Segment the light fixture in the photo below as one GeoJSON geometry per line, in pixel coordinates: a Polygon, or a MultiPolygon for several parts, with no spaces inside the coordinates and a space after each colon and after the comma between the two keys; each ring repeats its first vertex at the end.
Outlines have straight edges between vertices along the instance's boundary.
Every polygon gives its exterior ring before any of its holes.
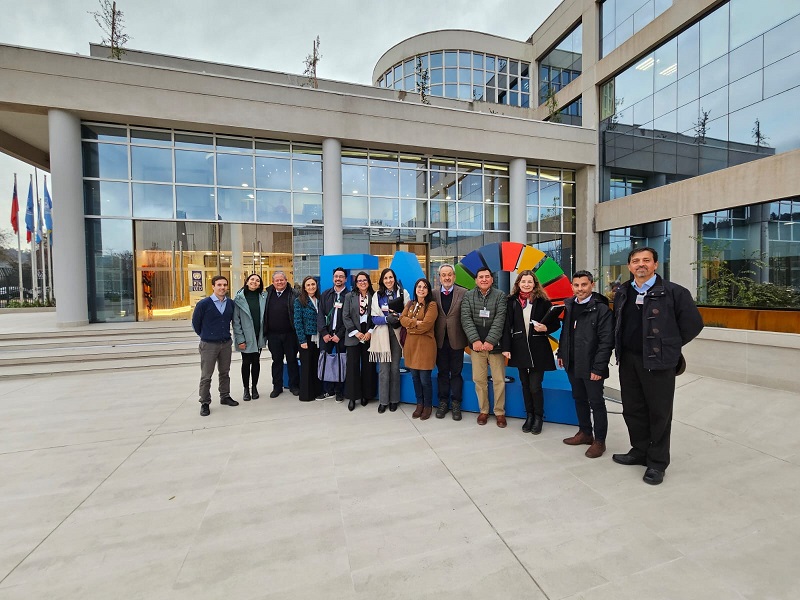
{"type": "Polygon", "coordinates": [[[677,63],[675,63],[665,68],[665,69],[659,72],[660,75],[667,76],[674,74],[677,70],[677,63]]]}
{"type": "Polygon", "coordinates": [[[641,71],[645,71],[654,66],[655,62],[654,58],[651,56],[635,67],[636,69],[641,71]]]}
{"type": "Polygon", "coordinates": [[[246,183],[242,183],[241,186],[246,188],[250,186],[246,183]]]}
{"type": "Polygon", "coordinates": [[[354,194],[358,194],[358,190],[352,190],[353,195],[354,194]]]}
{"type": "Polygon", "coordinates": [[[303,187],[302,190],[304,191],[308,191],[309,188],[307,187],[303,187]]]}

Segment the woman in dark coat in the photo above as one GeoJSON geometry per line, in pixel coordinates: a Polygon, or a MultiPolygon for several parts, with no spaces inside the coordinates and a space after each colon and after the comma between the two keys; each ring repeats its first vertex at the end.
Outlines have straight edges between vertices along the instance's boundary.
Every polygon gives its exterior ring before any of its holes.
{"type": "Polygon", "coordinates": [[[319,352],[319,338],[317,326],[317,319],[319,298],[317,282],[312,276],[307,276],[303,279],[299,296],[294,302],[294,327],[297,335],[299,347],[300,368],[301,366],[299,401],[314,401],[321,393],[321,383],[317,375],[319,352]]]}
{"type": "Polygon", "coordinates": [[[519,273],[508,300],[504,341],[503,346],[510,365],[518,368],[527,418],[521,430],[526,433],[540,434],[542,430],[544,397],[542,387],[544,372],[556,369],[554,355],[547,335],[556,331],[560,325],[558,319],[553,319],[548,327],[540,322],[552,305],[536,275],[530,270],[524,270],[519,273]]]}
{"type": "Polygon", "coordinates": [[[366,406],[377,395],[377,373],[375,363],[369,361],[369,350],[372,331],[374,327],[371,315],[371,301],[374,293],[368,272],[362,271],[356,274],[355,289],[345,297],[342,317],[346,332],[345,342],[347,358],[345,385],[345,396],[348,400],[348,410],[353,411],[358,400],[362,406],[366,406]]]}

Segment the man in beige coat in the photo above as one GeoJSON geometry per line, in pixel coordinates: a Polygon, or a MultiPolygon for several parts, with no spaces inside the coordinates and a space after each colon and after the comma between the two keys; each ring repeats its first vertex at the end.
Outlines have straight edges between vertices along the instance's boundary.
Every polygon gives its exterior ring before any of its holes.
{"type": "Polygon", "coordinates": [[[452,397],[452,418],[456,421],[462,420],[461,407],[463,384],[462,372],[464,360],[464,349],[469,344],[461,323],[461,304],[467,289],[455,284],[455,273],[453,265],[445,264],[439,268],[439,285],[433,289],[433,295],[439,312],[435,327],[435,334],[437,346],[438,392],[439,402],[435,417],[442,419],[447,413],[450,400],[452,397]]]}

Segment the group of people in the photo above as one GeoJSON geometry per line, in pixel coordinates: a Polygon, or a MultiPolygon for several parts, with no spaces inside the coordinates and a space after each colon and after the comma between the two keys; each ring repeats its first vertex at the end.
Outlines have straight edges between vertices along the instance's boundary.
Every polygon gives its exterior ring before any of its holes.
{"type": "Polygon", "coordinates": [[[646,466],[644,482],[659,485],[669,462],[670,427],[676,375],[684,363],[681,350],[704,326],[689,291],[656,275],[658,256],[653,248],[637,248],[627,257],[632,280],[620,286],[612,313],[607,298],[593,291],[594,277],[589,271],[576,271],[572,278],[573,296],[556,308],[533,271],[520,271],[509,296],[494,286],[492,271],[486,267],[478,269],[472,291],[455,284],[455,268],[447,263],[439,268],[439,286],[420,277],[409,294],[391,268],[382,269],[376,291],[366,271],[357,272],[353,291],[346,290],[347,272],[341,267],[333,271],[333,287],[320,293],[315,277],[304,277],[298,294],[292,290],[283,272],[276,272],[266,291],[258,274],[252,274],[230,302],[227,298],[228,282],[222,275],[212,278],[213,294],[197,303],[192,320],[200,339],[201,371],[200,391],[201,415],[209,415],[211,377],[217,365],[221,405],[239,405],[230,395],[231,333],[236,349],[242,353],[243,401],[258,398],[259,359],[262,348],[268,347],[272,356],[272,399],[283,393],[283,363],[287,364],[289,390],[302,401],[335,397],[338,402],[348,401],[349,411],[378,399],[378,413],[396,412],[400,401],[400,358],[412,375],[416,404],[412,417],[427,420],[433,413],[432,369],[438,368],[438,405],[435,417],[462,420],[464,348],[470,348],[473,383],[479,406],[478,425],[487,425],[490,414],[488,386],[491,374],[496,425],[505,429],[505,364],[518,368],[526,415],[521,431],[540,435],[544,420],[544,372],[564,368],[571,384],[579,426],[578,433],[562,441],[573,446],[589,445],[584,455],[592,459],[604,455],[608,423],[603,390],[613,350],[617,357],[624,417],[632,446],[628,453],[612,455],[615,463],[646,466]],[[327,358],[346,355],[344,372],[330,381],[319,379],[320,352],[327,358]],[[556,357],[548,337],[563,326],[556,357]]]}

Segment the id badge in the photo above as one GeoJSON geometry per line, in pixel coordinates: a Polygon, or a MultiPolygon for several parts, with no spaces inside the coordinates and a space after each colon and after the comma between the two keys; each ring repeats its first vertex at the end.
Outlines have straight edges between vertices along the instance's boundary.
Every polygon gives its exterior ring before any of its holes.
{"type": "Polygon", "coordinates": [[[337,309],[341,309],[343,305],[343,303],[341,302],[335,302],[334,304],[334,308],[337,309]]]}
{"type": "Polygon", "coordinates": [[[644,303],[644,295],[642,294],[637,294],[636,300],[636,304],[639,305],[643,305],[644,303]]]}
{"type": "Polygon", "coordinates": [[[489,318],[490,316],[490,312],[488,309],[484,308],[480,310],[479,315],[480,318],[489,318]]]}

